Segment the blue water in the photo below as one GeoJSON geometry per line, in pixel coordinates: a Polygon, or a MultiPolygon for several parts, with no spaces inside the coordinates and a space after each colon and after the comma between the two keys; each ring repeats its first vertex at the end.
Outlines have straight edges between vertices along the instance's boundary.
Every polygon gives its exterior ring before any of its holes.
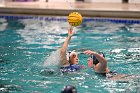
{"type": "MultiPolygon", "coordinates": [[[[104,77],[96,75],[92,69],[86,69],[78,73],[68,74],[63,74],[55,72],[56,73],[50,74],[46,73],[42,75],[41,71],[44,70],[44,64],[51,53],[54,52],[61,47],[67,35],[68,24],[66,20],[66,17],[52,17],[48,20],[44,19],[47,17],[36,17],[34,18],[4,18],[0,18],[0,79],[0,92],[5,93],[9,93],[7,92],[14,93],[60,93],[63,86],[68,84],[73,85],[77,88],[78,93],[140,93],[140,79],[136,79],[124,81],[120,81],[118,80],[114,81],[106,79],[104,77]],[[59,18],[56,21],[55,18],[59,18]]],[[[90,20],[90,18],[85,18],[81,26],[74,28],[76,32],[73,37],[69,45],[69,50],[75,50],[80,53],[87,49],[104,52],[106,57],[108,61],[108,65],[110,69],[119,73],[126,74],[140,75],[140,24],[134,23],[119,23],[122,21],[110,21],[102,20],[104,21],[98,20],[90,20]]],[[[88,56],[79,53],[80,64],[88,65],[86,64],[88,56]]]]}

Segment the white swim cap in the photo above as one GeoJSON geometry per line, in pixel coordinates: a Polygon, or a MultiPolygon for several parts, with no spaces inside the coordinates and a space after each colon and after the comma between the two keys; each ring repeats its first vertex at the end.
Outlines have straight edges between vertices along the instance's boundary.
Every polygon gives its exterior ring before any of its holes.
{"type": "Polygon", "coordinates": [[[73,55],[77,55],[77,52],[76,54],[75,50],[71,51],[70,51],[66,53],[67,60],[69,60],[69,58],[73,55]]]}

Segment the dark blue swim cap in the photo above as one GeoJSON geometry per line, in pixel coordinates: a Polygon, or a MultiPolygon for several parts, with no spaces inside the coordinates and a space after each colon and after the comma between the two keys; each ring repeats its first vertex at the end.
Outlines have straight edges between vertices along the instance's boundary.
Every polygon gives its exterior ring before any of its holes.
{"type": "Polygon", "coordinates": [[[75,87],[70,85],[68,85],[63,88],[65,89],[62,89],[61,93],[77,93],[77,91],[75,87]]]}
{"type": "MultiPolygon", "coordinates": [[[[93,64],[95,64],[95,65],[99,63],[98,59],[95,57],[97,56],[91,55],[91,57],[93,60],[93,64]]],[[[101,56],[102,54],[105,59],[105,56],[103,52],[99,52],[99,53],[101,56]]]]}

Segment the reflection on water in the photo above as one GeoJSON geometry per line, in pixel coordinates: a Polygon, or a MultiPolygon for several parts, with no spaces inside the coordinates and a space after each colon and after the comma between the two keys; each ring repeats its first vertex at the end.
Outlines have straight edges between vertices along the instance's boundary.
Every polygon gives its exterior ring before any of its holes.
{"type": "MultiPolygon", "coordinates": [[[[30,93],[34,92],[41,93],[59,93],[63,86],[69,84],[73,85],[77,88],[79,93],[104,93],[102,92],[109,93],[116,93],[125,92],[136,93],[140,91],[139,89],[140,83],[139,79],[128,80],[124,80],[120,81],[121,80],[114,81],[108,80],[104,77],[96,75],[91,69],[86,69],[78,73],[72,73],[66,74],[58,73],[58,69],[59,59],[60,55],[58,50],[62,45],[67,35],[68,22],[61,20],[62,21],[57,21],[33,19],[20,19],[16,20],[4,19],[0,19],[0,24],[5,24],[0,26],[0,43],[0,77],[0,91],[7,92],[17,92],[30,93]]],[[[97,51],[101,51],[104,52],[108,61],[108,65],[112,71],[116,71],[119,73],[127,74],[140,75],[140,66],[139,62],[140,50],[140,34],[139,30],[140,26],[139,24],[122,24],[106,22],[94,21],[86,21],[80,26],[75,28],[76,34],[73,36],[69,46],[69,50],[75,49],[79,54],[80,64],[87,66],[87,60],[88,56],[81,54],[85,49],[89,49],[97,51]]]]}

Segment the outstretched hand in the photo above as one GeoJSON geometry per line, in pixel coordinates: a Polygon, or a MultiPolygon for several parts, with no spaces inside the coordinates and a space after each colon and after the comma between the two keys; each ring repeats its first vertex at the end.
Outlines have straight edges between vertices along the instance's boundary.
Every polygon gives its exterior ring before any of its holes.
{"type": "Polygon", "coordinates": [[[68,30],[68,36],[72,37],[74,33],[74,32],[71,25],[70,26],[68,30]]]}
{"type": "Polygon", "coordinates": [[[85,50],[83,53],[87,55],[91,55],[95,53],[94,51],[89,50],[85,50]]]}

